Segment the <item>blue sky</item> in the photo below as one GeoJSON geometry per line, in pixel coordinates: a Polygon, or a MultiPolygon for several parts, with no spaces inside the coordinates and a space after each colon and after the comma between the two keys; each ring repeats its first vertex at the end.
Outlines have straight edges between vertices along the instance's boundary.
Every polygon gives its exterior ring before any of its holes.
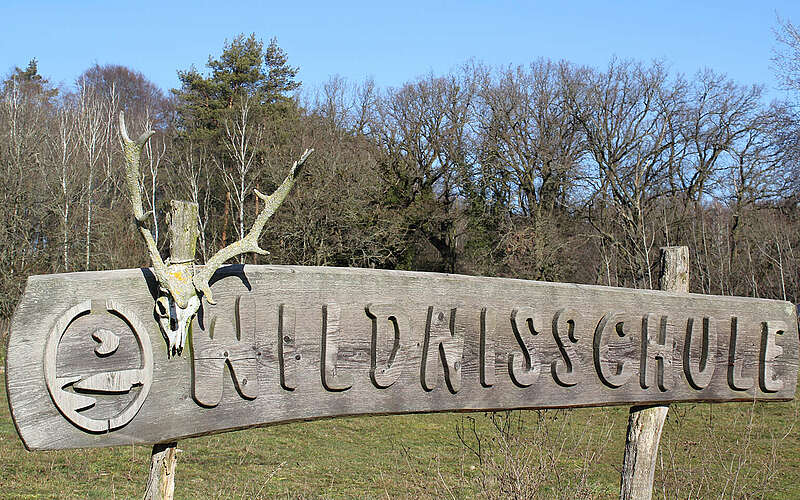
{"type": "Polygon", "coordinates": [[[396,86],[428,72],[443,73],[472,58],[490,65],[524,64],[541,57],[565,60],[603,68],[612,56],[642,60],[663,59],[676,71],[690,74],[707,67],[723,73],[740,83],[764,83],[772,97],[780,96],[770,60],[775,43],[773,32],[777,14],[800,24],[800,1],[602,1],[431,1],[355,2],[162,1],[74,1],[0,0],[0,73],[5,74],[37,57],[41,73],[55,82],[70,85],[79,74],[93,64],[120,64],[136,69],[165,90],[178,85],[176,71],[194,65],[203,70],[209,55],[219,55],[226,39],[251,31],[267,42],[273,35],[289,56],[290,64],[301,67],[300,78],[309,90],[321,85],[334,73],[356,82],[372,76],[379,86],[396,86]]]}

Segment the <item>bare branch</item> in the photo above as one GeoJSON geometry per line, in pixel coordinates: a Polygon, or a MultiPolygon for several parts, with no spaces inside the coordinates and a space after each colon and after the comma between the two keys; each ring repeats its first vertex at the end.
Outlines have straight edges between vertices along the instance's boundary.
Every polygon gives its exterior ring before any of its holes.
{"type": "Polygon", "coordinates": [[[215,304],[210,290],[209,281],[214,272],[227,261],[239,255],[251,252],[263,255],[269,254],[266,250],[261,249],[258,245],[258,240],[268,219],[272,216],[284,200],[294,185],[304,163],[314,150],[308,148],[299,159],[295,161],[289,173],[281,185],[271,195],[267,196],[254,189],[255,194],[264,202],[264,207],[257,217],[250,231],[241,239],[221,249],[208,260],[204,268],[195,274],[193,281],[196,289],[201,292],[209,303],[215,304]]]}

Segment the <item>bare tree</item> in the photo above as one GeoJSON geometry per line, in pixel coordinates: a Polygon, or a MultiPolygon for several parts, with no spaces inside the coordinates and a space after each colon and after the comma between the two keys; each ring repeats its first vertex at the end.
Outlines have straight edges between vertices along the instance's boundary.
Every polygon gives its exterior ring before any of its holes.
{"type": "Polygon", "coordinates": [[[314,111],[312,112],[322,118],[329,134],[335,134],[344,139],[344,134],[355,135],[363,135],[369,133],[369,125],[375,122],[375,114],[378,96],[374,81],[369,79],[357,85],[352,84],[339,75],[335,75],[326,82],[322,88],[306,106],[314,111]]]}
{"type": "Polygon", "coordinates": [[[104,182],[108,176],[98,178],[98,166],[105,153],[110,139],[110,114],[113,110],[113,104],[116,99],[116,90],[112,87],[108,96],[100,94],[99,89],[90,85],[85,81],[81,81],[77,96],[78,128],[78,134],[86,167],[86,179],[84,185],[84,197],[86,210],[85,231],[84,270],[89,270],[92,251],[92,237],[93,219],[95,207],[95,192],[104,182]]]}
{"type": "Polygon", "coordinates": [[[383,150],[379,164],[398,204],[412,218],[411,225],[439,254],[445,271],[454,272],[457,267],[458,247],[464,228],[461,215],[459,195],[461,174],[469,171],[476,161],[475,140],[474,100],[477,94],[474,80],[466,73],[461,75],[438,78],[431,76],[389,92],[379,103],[380,122],[372,134],[383,150]]]}
{"type": "Polygon", "coordinates": [[[732,160],[722,173],[718,187],[721,197],[726,203],[730,211],[731,217],[729,236],[729,266],[733,267],[733,261],[736,257],[739,235],[742,219],[748,209],[757,208],[764,201],[778,202],[794,183],[792,172],[784,166],[787,162],[786,153],[774,140],[774,135],[780,132],[775,128],[780,124],[775,115],[768,110],[753,117],[753,124],[742,139],[732,146],[730,152],[732,160]]]}
{"type": "Polygon", "coordinates": [[[653,288],[652,264],[657,228],[652,223],[651,211],[657,206],[656,201],[669,192],[668,175],[672,166],[681,160],[682,149],[678,143],[677,127],[686,84],[680,79],[670,82],[664,66],[656,62],[650,66],[629,62],[612,61],[606,72],[597,74],[589,86],[583,100],[573,99],[573,112],[582,126],[591,163],[587,164],[587,181],[593,195],[588,206],[590,213],[589,220],[600,234],[620,251],[627,264],[631,279],[627,284],[637,287],[653,288]]]}
{"type": "Polygon", "coordinates": [[[548,60],[540,60],[526,68],[521,67],[505,69],[497,82],[487,82],[480,93],[489,111],[481,117],[481,126],[485,130],[488,160],[496,164],[498,168],[507,169],[514,180],[518,194],[518,210],[531,217],[550,213],[559,205],[566,205],[566,196],[579,173],[579,164],[584,151],[582,130],[569,106],[568,97],[575,87],[582,85],[587,71],[565,63],[554,63],[548,60]]]}
{"type": "Polygon", "coordinates": [[[70,272],[70,232],[72,225],[70,220],[72,207],[76,200],[76,194],[79,190],[75,160],[78,144],[76,117],[73,109],[67,103],[62,103],[56,111],[56,117],[57,133],[50,135],[49,152],[55,160],[55,167],[58,173],[58,180],[56,197],[59,201],[57,209],[61,225],[63,268],[65,272],[70,272]]]}
{"type": "MultiPolygon", "coordinates": [[[[155,240],[159,242],[159,228],[158,219],[159,209],[158,205],[159,191],[158,175],[162,162],[165,160],[167,151],[167,141],[163,134],[156,133],[151,140],[146,143],[143,150],[144,160],[148,166],[149,176],[149,188],[147,192],[147,201],[152,220],[152,229],[155,240]]],[[[154,126],[148,109],[147,112],[143,128],[146,130],[152,130],[154,126]]]]}
{"type": "MultiPolygon", "coordinates": [[[[225,120],[224,125],[225,130],[224,143],[230,162],[223,158],[217,158],[217,165],[221,172],[228,190],[234,194],[233,201],[234,206],[237,211],[237,233],[240,240],[245,234],[245,202],[253,186],[251,171],[263,134],[263,129],[256,119],[253,98],[248,95],[243,95],[233,106],[231,117],[225,120]]],[[[245,254],[239,256],[240,262],[244,262],[245,254]]]]}
{"type": "Polygon", "coordinates": [[[778,17],[777,20],[778,25],[774,30],[777,41],[781,44],[774,51],[772,60],[776,67],[777,72],[780,79],[785,88],[797,91],[800,90],[800,30],[789,20],[778,17]]]}
{"type": "Polygon", "coordinates": [[[488,183],[494,186],[508,208],[507,216],[499,220],[502,228],[499,246],[502,261],[508,270],[528,278],[552,280],[564,279],[568,266],[563,258],[565,247],[571,244],[575,235],[560,234],[561,220],[568,212],[576,192],[576,184],[581,174],[581,160],[585,153],[583,131],[570,106],[570,96],[586,83],[588,71],[565,62],[557,63],[546,60],[540,60],[527,67],[508,68],[500,71],[497,78],[485,77],[481,86],[481,104],[483,111],[477,114],[481,128],[481,176],[488,176],[488,183]]]}
{"type": "Polygon", "coordinates": [[[49,133],[51,110],[56,92],[38,75],[35,60],[24,70],[18,68],[2,85],[0,95],[0,171],[4,177],[0,185],[0,263],[5,271],[0,274],[0,316],[9,317],[28,275],[44,271],[46,267],[48,242],[53,241],[48,233],[50,227],[46,181],[47,163],[43,149],[49,133]]]}

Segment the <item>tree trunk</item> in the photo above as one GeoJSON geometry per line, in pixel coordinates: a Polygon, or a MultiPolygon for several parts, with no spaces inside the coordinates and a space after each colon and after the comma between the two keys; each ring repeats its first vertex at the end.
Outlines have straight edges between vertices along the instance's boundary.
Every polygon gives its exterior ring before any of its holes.
{"type": "Polygon", "coordinates": [[[91,244],[91,235],[93,200],[93,167],[90,167],[88,182],[88,195],[87,212],[86,231],[85,246],[86,244],[85,253],[84,271],[88,271],[90,266],[91,244]]]}
{"type": "MultiPolygon", "coordinates": [[[[668,410],[668,405],[656,405],[652,406],[633,406],[630,411],[621,478],[620,500],[649,500],[652,496],[654,473],[661,434],[668,410]]],[[[660,289],[665,291],[687,293],[689,289],[689,256],[688,247],[681,246],[677,247],[662,247],[661,252],[661,264],[660,289]]]]}
{"type": "Polygon", "coordinates": [[[69,272],[69,257],[68,253],[69,247],[69,203],[66,196],[66,185],[63,186],[64,198],[63,223],[63,252],[64,272],[69,272]]]}

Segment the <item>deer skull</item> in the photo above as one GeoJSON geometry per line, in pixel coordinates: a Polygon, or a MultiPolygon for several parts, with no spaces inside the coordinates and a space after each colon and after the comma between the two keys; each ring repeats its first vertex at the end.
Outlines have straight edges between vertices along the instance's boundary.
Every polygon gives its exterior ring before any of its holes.
{"type": "Polygon", "coordinates": [[[168,345],[168,355],[181,355],[194,317],[199,309],[201,302],[192,282],[193,270],[189,266],[180,264],[167,265],[167,276],[171,286],[167,288],[160,286],[159,295],[155,304],[155,312],[163,335],[168,345]]]}
{"type": "MultiPolygon", "coordinates": [[[[198,228],[193,226],[190,255],[186,260],[170,263],[170,259],[165,263],[160,256],[156,242],[146,225],[147,215],[143,208],[139,165],[142,149],[154,132],[150,131],[144,133],[135,142],[130,139],[125,126],[124,113],[120,111],[120,128],[126,163],[126,181],[130,195],[135,223],[148,248],[154,274],[160,286],[155,306],[155,313],[168,346],[168,355],[181,355],[193,319],[200,307],[202,296],[209,304],[215,304],[209,282],[215,271],[227,261],[239,255],[250,252],[261,254],[269,253],[258,246],[258,239],[267,221],[282,203],[294,184],[304,163],[314,149],[307,149],[298,161],[294,162],[289,174],[272,195],[267,196],[254,189],[255,193],[264,203],[264,207],[256,218],[250,231],[241,239],[221,249],[209,259],[205,266],[195,271],[194,260],[194,247],[198,234],[198,228]]],[[[194,215],[189,224],[193,224],[197,216],[197,203],[173,202],[173,204],[193,205],[194,215]]]]}
{"type": "Polygon", "coordinates": [[[155,311],[163,334],[168,344],[168,349],[172,355],[181,355],[187,337],[191,322],[200,307],[200,300],[197,296],[193,296],[186,308],[181,308],[177,306],[168,293],[158,297],[156,302],[155,311]]]}

